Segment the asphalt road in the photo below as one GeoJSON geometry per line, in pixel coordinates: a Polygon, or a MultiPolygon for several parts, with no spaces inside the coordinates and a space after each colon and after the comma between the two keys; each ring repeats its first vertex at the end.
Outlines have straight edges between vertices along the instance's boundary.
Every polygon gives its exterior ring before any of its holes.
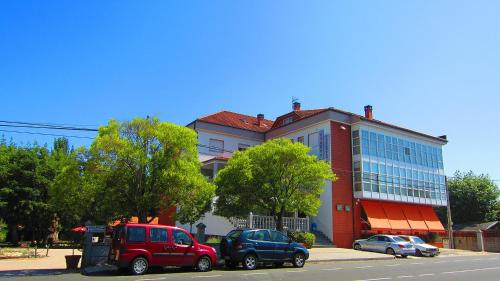
{"type": "Polygon", "coordinates": [[[186,271],[182,271],[178,269],[167,269],[158,271],[142,276],[120,275],[116,273],[109,273],[90,276],[84,276],[77,273],[68,273],[62,274],[55,272],[42,272],[38,275],[32,276],[22,276],[22,272],[7,274],[0,272],[0,279],[9,280],[54,280],[58,281],[81,280],[138,281],[157,281],[214,280],[232,281],[237,280],[252,280],[267,281],[272,280],[301,281],[321,281],[325,280],[346,281],[421,280],[451,280],[464,281],[479,280],[484,281],[493,280],[500,281],[500,254],[489,254],[487,255],[452,257],[397,259],[382,261],[345,262],[307,263],[303,269],[297,269],[292,267],[274,268],[270,267],[262,268],[252,271],[247,271],[242,269],[232,270],[216,270],[205,273],[186,271]]]}

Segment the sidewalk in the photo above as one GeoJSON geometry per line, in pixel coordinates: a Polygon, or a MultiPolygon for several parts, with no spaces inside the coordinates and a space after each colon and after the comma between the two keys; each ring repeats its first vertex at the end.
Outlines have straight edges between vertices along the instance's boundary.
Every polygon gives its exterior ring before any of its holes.
{"type": "Polygon", "coordinates": [[[357,251],[352,249],[336,248],[314,248],[309,250],[310,256],[308,262],[314,262],[337,261],[353,261],[376,260],[389,260],[394,259],[394,256],[378,253],[362,251],[357,251]]]}
{"type": "MultiPolygon", "coordinates": [[[[33,258],[11,259],[4,259],[0,260],[0,271],[8,271],[31,270],[66,270],[65,255],[72,255],[72,249],[50,249],[48,257],[33,258]]],[[[75,255],[81,255],[80,251],[75,250],[75,255]]],[[[41,253],[46,253],[43,249],[41,253]]]]}

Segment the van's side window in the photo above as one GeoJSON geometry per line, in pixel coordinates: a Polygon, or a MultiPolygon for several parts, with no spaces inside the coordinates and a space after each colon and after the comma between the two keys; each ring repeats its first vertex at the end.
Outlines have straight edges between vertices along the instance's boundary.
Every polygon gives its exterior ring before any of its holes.
{"type": "Polygon", "coordinates": [[[150,242],[167,242],[168,240],[168,233],[167,229],[159,228],[150,228],[150,242]]]}
{"type": "Polygon", "coordinates": [[[183,231],[174,229],[172,232],[174,243],[180,245],[190,245],[192,244],[192,240],[190,236],[188,235],[183,231]]]}
{"type": "Polygon", "coordinates": [[[127,227],[127,242],[145,242],[145,234],[146,232],[144,227],[127,227]]]}

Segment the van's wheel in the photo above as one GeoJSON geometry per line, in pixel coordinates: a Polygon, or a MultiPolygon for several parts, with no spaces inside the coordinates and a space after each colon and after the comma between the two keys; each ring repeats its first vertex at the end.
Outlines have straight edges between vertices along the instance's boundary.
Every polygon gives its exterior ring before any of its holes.
{"type": "Polygon", "coordinates": [[[361,245],[357,243],[356,243],[353,248],[355,249],[353,250],[359,250],[357,251],[361,250],[361,245]]]}
{"type": "Polygon", "coordinates": [[[142,257],[136,257],[132,262],[130,266],[131,273],[135,275],[141,275],[147,272],[148,268],[148,262],[146,258],[142,257]]]}
{"type": "Polygon", "coordinates": [[[293,263],[294,267],[301,268],[304,266],[305,262],[305,258],[304,254],[299,252],[300,253],[296,253],[293,258],[293,263]]]}
{"type": "Polygon", "coordinates": [[[247,254],[244,258],[242,263],[244,268],[248,270],[253,270],[257,268],[257,261],[258,263],[257,257],[253,254],[247,254]]]}
{"type": "Polygon", "coordinates": [[[395,255],[395,253],[394,249],[390,248],[387,248],[385,252],[386,254],[391,255],[395,255]]]}
{"type": "Polygon", "coordinates": [[[205,272],[210,271],[212,270],[212,266],[210,258],[206,256],[202,256],[198,261],[196,265],[197,270],[201,272],[205,272]]]}

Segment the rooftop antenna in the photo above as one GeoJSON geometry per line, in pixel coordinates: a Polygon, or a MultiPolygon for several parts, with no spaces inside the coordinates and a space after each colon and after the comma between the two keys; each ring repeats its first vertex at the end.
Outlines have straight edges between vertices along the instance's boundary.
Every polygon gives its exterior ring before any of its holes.
{"type": "Polygon", "coordinates": [[[292,96],[292,104],[297,102],[300,100],[296,97],[292,96]]]}

